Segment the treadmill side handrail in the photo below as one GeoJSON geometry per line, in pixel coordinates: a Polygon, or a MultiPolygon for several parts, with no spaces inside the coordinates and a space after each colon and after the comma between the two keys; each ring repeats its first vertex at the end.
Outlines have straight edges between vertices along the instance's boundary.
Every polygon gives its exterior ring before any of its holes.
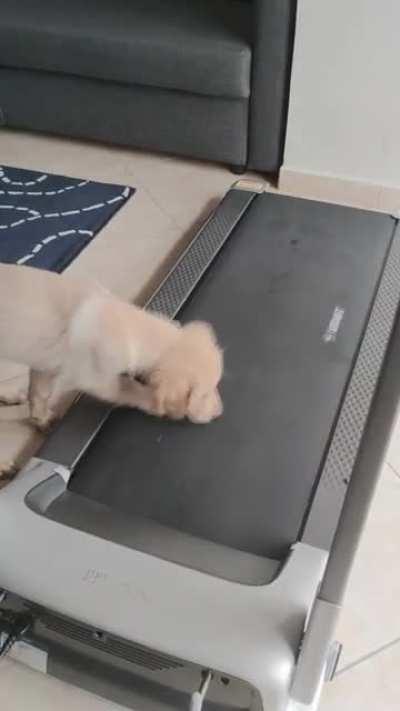
{"type": "MultiPolygon", "coordinates": [[[[332,437],[320,478],[307,518],[302,538],[304,542],[327,550],[331,550],[335,534],[338,529],[341,512],[347,495],[349,484],[352,480],[361,444],[365,439],[365,431],[394,327],[400,301],[400,230],[397,221],[394,221],[392,240],[365,331],[332,437]]],[[[373,489],[367,494],[372,497],[373,489]]]]}
{"type": "Polygon", "coordinates": [[[400,400],[400,380],[399,375],[400,353],[400,309],[385,361],[385,367],[374,397],[374,406],[369,417],[339,521],[319,596],[322,599],[333,604],[340,604],[343,599],[346,585],[376,488],[379,480],[389,438],[395,422],[400,400]]]}

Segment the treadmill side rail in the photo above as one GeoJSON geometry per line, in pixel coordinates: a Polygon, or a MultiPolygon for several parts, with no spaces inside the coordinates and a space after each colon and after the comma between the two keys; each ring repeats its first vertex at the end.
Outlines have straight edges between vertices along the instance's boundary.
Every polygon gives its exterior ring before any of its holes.
{"type": "Polygon", "coordinates": [[[353,369],[316,491],[302,537],[303,542],[329,550],[331,549],[341,512],[352,476],[374,398],[398,313],[400,298],[400,229],[397,222],[393,222],[393,239],[357,358],[353,369]]]}
{"type": "Polygon", "coordinates": [[[248,586],[223,580],[144,554],[48,520],[29,509],[25,502],[26,496],[36,486],[54,474],[54,463],[34,459],[3,492],[0,501],[0,537],[2,541],[2,587],[21,598],[110,634],[156,649],[163,653],[244,681],[260,692],[264,708],[285,711],[300,640],[322,578],[327,558],[326,552],[301,543],[295,546],[277,578],[267,586],[248,586]],[[26,574],[35,565],[35,576],[26,574]],[[19,521],[17,528],[11,523],[19,521]]]}

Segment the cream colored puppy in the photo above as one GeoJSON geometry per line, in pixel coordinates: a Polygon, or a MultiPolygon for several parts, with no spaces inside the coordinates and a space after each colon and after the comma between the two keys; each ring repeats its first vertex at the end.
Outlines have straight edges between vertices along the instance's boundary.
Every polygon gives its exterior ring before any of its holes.
{"type": "MultiPolygon", "coordinates": [[[[30,369],[29,402],[32,421],[40,428],[47,428],[62,407],[63,399],[71,393],[81,391],[114,404],[136,407],[150,413],[178,418],[188,416],[193,422],[208,422],[222,413],[222,406],[217,388],[222,372],[222,356],[211,328],[205,324],[192,323],[181,328],[178,323],[152,314],[117,298],[95,283],[29,267],[0,264],[0,358],[27,365],[30,369]],[[141,383],[134,377],[141,376],[141,383]]],[[[0,383],[0,401],[10,404],[23,401],[23,394],[2,396],[0,383]]]]}

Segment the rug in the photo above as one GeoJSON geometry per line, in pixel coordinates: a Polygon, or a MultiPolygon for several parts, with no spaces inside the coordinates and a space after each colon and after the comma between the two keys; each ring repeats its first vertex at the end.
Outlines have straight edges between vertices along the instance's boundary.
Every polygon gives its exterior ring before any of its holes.
{"type": "Polygon", "coordinates": [[[28,265],[59,272],[65,269],[134,193],[134,189],[126,186],[77,179],[3,166],[0,169],[0,262],[28,265]]]}

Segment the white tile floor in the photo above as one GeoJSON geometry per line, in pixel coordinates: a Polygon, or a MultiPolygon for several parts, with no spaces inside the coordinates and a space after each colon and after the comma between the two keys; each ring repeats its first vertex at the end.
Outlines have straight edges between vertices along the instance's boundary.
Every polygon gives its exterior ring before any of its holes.
{"type": "MultiPolygon", "coordinates": [[[[115,217],[72,266],[74,273],[91,273],[123,295],[136,298],[172,250],[182,240],[188,239],[201,219],[235,179],[225,168],[120,149],[14,132],[2,131],[0,135],[0,163],[106,181],[126,183],[138,187],[138,194],[115,217]]],[[[400,595],[400,424],[394,431],[386,461],[350,582],[345,605],[337,633],[345,648],[336,680],[325,687],[320,711],[393,711],[400,708],[400,615],[397,608],[400,595]]],[[[6,660],[0,665],[0,707],[6,711],[70,711],[117,711],[117,706],[6,660]]],[[[24,408],[0,409],[0,459],[9,458],[33,445],[31,432],[23,420],[24,408]]],[[[18,377],[19,371],[9,364],[0,364],[0,381],[18,377]]]]}

